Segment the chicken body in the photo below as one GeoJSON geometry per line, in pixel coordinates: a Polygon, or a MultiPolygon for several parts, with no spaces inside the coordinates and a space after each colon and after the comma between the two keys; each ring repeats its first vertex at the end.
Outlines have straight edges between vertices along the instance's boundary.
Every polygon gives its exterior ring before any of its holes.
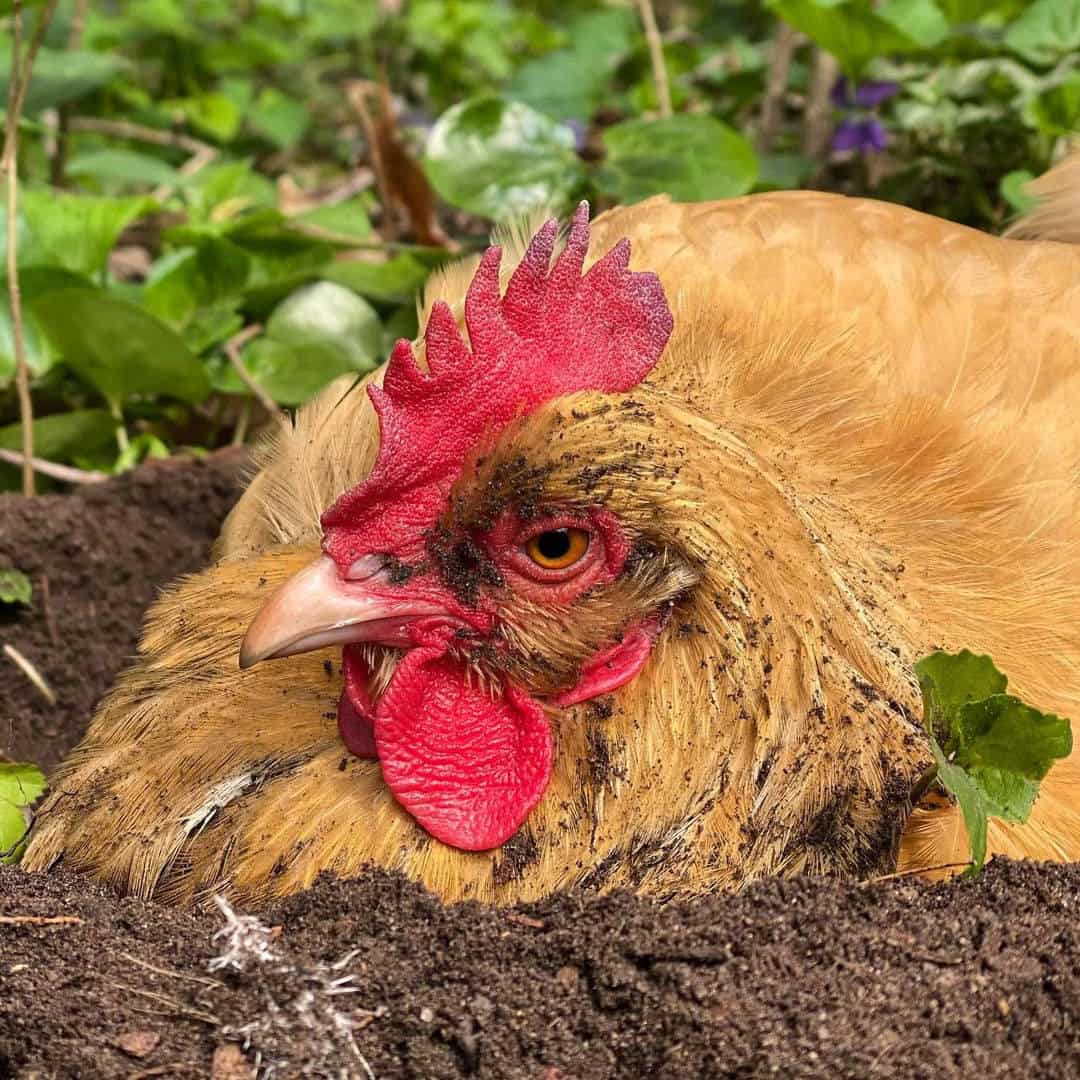
{"type": "MultiPolygon", "coordinates": [[[[446,898],[513,902],[575,884],[604,889],[625,886],[663,897],[732,888],[769,873],[866,875],[963,859],[966,839],[957,808],[942,803],[910,810],[910,793],[929,763],[913,662],[935,648],[991,653],[1015,692],[1044,710],[1080,716],[1080,249],[1062,244],[997,239],[896,206],[815,193],[782,193],[685,206],[660,198],[605,214],[593,223],[590,261],[629,236],[633,267],[660,275],[675,329],[653,374],[627,394],[582,393],[550,401],[508,427],[461,471],[448,515],[482,498],[506,506],[531,497],[613,513],[644,555],[605,590],[555,617],[518,598],[505,601],[503,675],[542,698],[555,744],[551,782],[521,828],[496,851],[463,851],[431,838],[390,794],[377,762],[350,755],[337,730],[341,648],[327,648],[238,671],[240,640],[270,593],[319,553],[320,513],[369,473],[379,445],[379,424],[366,395],[336,383],[263,449],[260,470],[222,531],[216,564],[170,589],[150,612],[138,660],[103,703],[86,737],[55,777],[25,858],[31,869],[62,861],[143,896],[190,904],[222,892],[249,904],[304,888],[324,869],[349,876],[372,864],[401,870],[446,898]],[[615,692],[560,709],[551,700],[595,651],[638,617],[661,611],[665,621],[643,671],[615,692]]],[[[1080,858],[1080,770],[1077,753],[1051,771],[1027,826],[991,822],[990,850],[1050,859],[1080,858]]],[[[459,319],[472,266],[460,265],[433,281],[425,304],[444,298],[459,319]]],[[[375,684],[391,679],[397,655],[371,648],[375,684]]]]}

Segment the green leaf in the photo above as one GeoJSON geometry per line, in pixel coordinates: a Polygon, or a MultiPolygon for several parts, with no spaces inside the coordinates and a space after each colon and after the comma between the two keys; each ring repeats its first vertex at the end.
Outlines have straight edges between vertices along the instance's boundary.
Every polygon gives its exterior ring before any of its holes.
{"type": "Polygon", "coordinates": [[[558,207],[567,202],[585,174],[575,151],[573,130],[522,104],[490,96],[476,97],[452,107],[439,118],[429,136],[424,164],[428,177],[440,196],[453,205],[474,214],[498,220],[528,213],[540,206],[558,207]]]}
{"type": "Polygon", "coordinates": [[[743,136],[710,116],[683,114],[660,120],[635,119],[607,128],[602,135],[608,156],[596,179],[598,184],[624,202],[632,203],[659,193],[669,193],[675,200],[691,201],[726,198],[744,194],[753,187],[758,171],[757,157],[749,143],[743,136]]]}
{"type": "MultiPolygon", "coordinates": [[[[18,569],[9,568],[0,570],[0,603],[12,605],[16,604],[29,605],[31,601],[32,591],[32,586],[28,577],[18,569]]],[[[0,764],[0,770],[4,766],[0,764]]]]}
{"type": "Polygon", "coordinates": [[[876,16],[890,25],[901,34],[906,36],[924,48],[933,48],[941,43],[949,34],[949,22],[941,8],[932,0],[889,0],[875,9],[876,16]]]}
{"type": "Polygon", "coordinates": [[[770,6],[783,19],[833,55],[850,74],[857,75],[871,59],[892,53],[910,51],[917,45],[913,38],[873,12],[868,3],[841,3],[824,5],[814,0],[770,0],[770,6]]]}
{"type": "Polygon", "coordinates": [[[32,805],[43,793],[46,787],[45,778],[41,770],[32,764],[0,762],[0,799],[19,807],[32,805]]]}
{"type": "Polygon", "coordinates": [[[22,194],[22,207],[28,226],[41,250],[48,252],[50,265],[88,276],[100,275],[120,234],[127,225],[155,206],[152,200],[140,197],[116,198],[81,196],[51,191],[29,190],[22,194]]]}
{"type": "Polygon", "coordinates": [[[55,347],[62,353],[65,361],[82,379],[99,390],[108,400],[119,401],[133,394],[165,394],[193,402],[202,401],[211,390],[203,367],[176,333],[143,307],[96,289],[65,289],[44,294],[32,303],[33,310],[55,347]]]}
{"type": "Polygon", "coordinates": [[[372,227],[364,202],[358,198],[352,198],[330,206],[324,206],[299,214],[289,220],[322,230],[348,240],[365,240],[371,235],[372,227]]]}
{"type": "Polygon", "coordinates": [[[18,806],[0,797],[0,864],[17,862],[21,858],[24,848],[22,841],[27,831],[27,822],[23,812],[18,806]]]}
{"type": "Polygon", "coordinates": [[[1036,0],[1010,25],[1003,38],[1008,47],[1033,64],[1047,66],[1080,49],[1080,0],[1036,0]]]}
{"type": "MultiPolygon", "coordinates": [[[[41,47],[35,60],[31,81],[24,104],[24,112],[29,115],[73,101],[107,84],[119,74],[129,69],[129,63],[118,56],[79,50],[57,50],[41,47]]],[[[6,102],[11,68],[11,36],[6,33],[0,39],[0,93],[6,102]]]]}
{"type": "Polygon", "coordinates": [[[1010,695],[996,694],[983,700],[968,702],[960,708],[957,727],[960,739],[955,759],[965,765],[1005,769],[1032,780],[1042,780],[1056,760],[1067,757],[1071,753],[1072,741],[1069,721],[1054,715],[1042,713],[1010,695]]]}
{"type": "Polygon", "coordinates": [[[1005,692],[1008,678],[999,672],[990,657],[964,650],[957,654],[951,654],[941,651],[928,655],[914,665],[923,696],[924,712],[930,731],[944,742],[948,741],[958,720],[958,712],[962,705],[1005,692]]]}
{"type": "Polygon", "coordinates": [[[220,92],[210,92],[190,97],[164,102],[163,106],[173,112],[178,120],[185,121],[199,132],[223,143],[228,143],[237,135],[242,119],[240,111],[230,96],[220,92]]]}
{"type": "MultiPolygon", "coordinates": [[[[254,170],[250,161],[235,161],[207,167],[191,178],[183,190],[192,212],[192,218],[195,222],[208,220],[222,205],[229,204],[237,210],[258,207],[271,208],[276,205],[276,189],[270,180],[254,170]]],[[[226,223],[218,222],[218,229],[224,228],[226,223]]]]}
{"type": "Polygon", "coordinates": [[[358,368],[373,364],[381,348],[381,328],[378,316],[370,304],[347,288],[329,281],[320,281],[296,291],[276,308],[267,324],[267,336],[286,344],[299,346],[312,342],[326,344],[337,348],[358,368]]]}
{"type": "Polygon", "coordinates": [[[1034,208],[1038,201],[1037,197],[1030,195],[1025,191],[1026,185],[1036,178],[1030,170],[1013,170],[1004,176],[1000,182],[1000,191],[1002,196],[1014,210],[1020,213],[1025,213],[1034,208]]]}
{"type": "Polygon", "coordinates": [[[612,72],[617,63],[631,48],[637,31],[636,21],[630,9],[607,9],[579,15],[566,27],[570,46],[528,61],[519,68],[507,90],[508,96],[556,119],[588,119],[607,95],[612,72]]]}
{"type": "MultiPolygon", "coordinates": [[[[340,374],[370,371],[382,357],[382,328],[373,308],[349,289],[331,282],[321,281],[300,288],[279,304],[268,321],[265,335],[252,342],[244,351],[242,359],[254,378],[281,404],[295,405],[307,400],[340,374]]],[[[222,367],[215,381],[218,390],[243,394],[246,390],[232,368],[222,367]]]]}
{"type": "MultiPolygon", "coordinates": [[[[51,368],[57,357],[57,353],[42,330],[37,320],[26,309],[26,299],[24,295],[23,312],[23,334],[26,359],[32,375],[39,376],[51,368]]],[[[4,277],[0,282],[3,291],[0,295],[0,389],[6,387],[14,377],[16,366],[13,323],[7,289],[7,281],[4,277]]]]}
{"type": "MultiPolygon", "coordinates": [[[[115,423],[107,411],[100,409],[81,409],[41,418],[33,422],[33,430],[35,453],[39,456],[50,460],[65,461],[70,460],[72,454],[79,451],[96,449],[112,440],[115,423]]],[[[22,431],[19,423],[0,428],[0,448],[16,450],[21,449],[22,431]]]]}
{"type": "Polygon", "coordinates": [[[67,175],[74,177],[89,177],[128,186],[174,184],[183,179],[176,169],[158,157],[132,150],[114,149],[88,152],[74,156],[67,165],[67,175]]]}
{"type": "Polygon", "coordinates": [[[423,286],[430,273],[429,269],[408,253],[380,263],[357,260],[339,260],[319,273],[323,279],[341,284],[361,295],[380,302],[389,303],[407,303],[412,301],[423,286]]]}
{"type": "Polygon", "coordinates": [[[1025,119],[1038,130],[1053,137],[1074,135],[1080,132],[1080,72],[1074,72],[1063,81],[1026,103],[1023,110],[1025,119]]]}
{"type": "Polygon", "coordinates": [[[985,859],[988,815],[1022,823],[1027,820],[1038,792],[1038,783],[1057,761],[1068,757],[1073,749],[1069,721],[1051,714],[1044,714],[1004,692],[1008,681],[989,658],[966,651],[953,655],[938,651],[915,664],[924,700],[924,720],[941,784],[957,798],[964,816],[975,870],[981,867],[985,859]]]}
{"type": "Polygon", "coordinates": [[[251,126],[281,150],[287,150],[299,143],[310,126],[310,116],[304,103],[273,88],[263,90],[256,102],[248,109],[247,120],[251,126]]]}
{"type": "Polygon", "coordinates": [[[985,862],[987,843],[987,802],[976,780],[962,768],[948,762],[936,740],[931,739],[931,748],[938,768],[938,778],[946,789],[955,796],[963,814],[974,870],[980,869],[985,862]]]}

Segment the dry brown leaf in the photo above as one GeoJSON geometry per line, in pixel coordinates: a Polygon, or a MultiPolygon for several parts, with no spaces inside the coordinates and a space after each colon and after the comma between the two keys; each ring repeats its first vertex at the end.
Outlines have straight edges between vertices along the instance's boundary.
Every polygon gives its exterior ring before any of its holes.
{"type": "Polygon", "coordinates": [[[161,1036],[155,1032],[148,1030],[133,1030],[118,1035],[114,1041],[115,1045],[126,1054],[137,1059],[144,1059],[159,1045],[161,1036]]]}

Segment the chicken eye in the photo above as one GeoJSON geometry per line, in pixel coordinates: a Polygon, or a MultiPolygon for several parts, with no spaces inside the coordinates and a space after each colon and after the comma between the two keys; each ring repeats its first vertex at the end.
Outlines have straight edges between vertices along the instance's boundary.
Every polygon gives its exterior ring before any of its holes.
{"type": "Polygon", "coordinates": [[[561,528],[542,532],[529,539],[525,545],[526,554],[539,567],[550,570],[566,569],[579,562],[588,550],[590,539],[589,533],[585,530],[576,528],[561,528]]]}

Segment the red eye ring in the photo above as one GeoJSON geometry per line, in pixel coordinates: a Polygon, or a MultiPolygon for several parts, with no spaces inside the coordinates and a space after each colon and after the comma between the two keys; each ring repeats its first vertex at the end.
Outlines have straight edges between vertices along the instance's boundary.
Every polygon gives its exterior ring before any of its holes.
{"type": "Polygon", "coordinates": [[[531,523],[519,532],[507,553],[512,567],[523,575],[541,583],[560,583],[585,573],[604,557],[604,545],[601,535],[592,525],[590,520],[578,514],[560,514],[531,523]]]}

